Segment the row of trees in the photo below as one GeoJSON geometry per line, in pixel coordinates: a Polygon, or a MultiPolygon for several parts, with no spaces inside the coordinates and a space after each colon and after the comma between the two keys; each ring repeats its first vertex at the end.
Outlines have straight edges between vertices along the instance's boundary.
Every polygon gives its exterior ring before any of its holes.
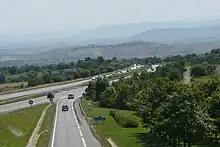
{"type": "MultiPolygon", "coordinates": [[[[178,81],[181,78],[166,78],[163,73],[167,70],[161,68],[160,72],[152,73],[142,72],[140,75],[136,74],[130,79],[121,79],[117,82],[111,84],[105,79],[98,78],[96,82],[90,82],[86,91],[85,95],[87,99],[98,102],[99,106],[108,108],[132,110],[136,112],[136,115],[142,118],[143,126],[150,129],[150,133],[158,140],[153,144],[164,143],[157,146],[161,146],[167,145],[172,146],[176,146],[181,144],[190,146],[196,144],[202,143],[208,145],[214,144],[218,142],[217,136],[220,131],[220,88],[219,90],[220,82],[216,79],[212,79],[207,83],[201,84],[197,83],[189,85],[186,85],[178,81]]],[[[179,70],[184,71],[180,65],[179,70]]],[[[168,65],[174,65],[173,63],[168,65]]]]}
{"type": "Polygon", "coordinates": [[[202,76],[210,75],[214,74],[215,71],[217,67],[218,66],[206,63],[201,63],[203,64],[196,64],[191,67],[191,74],[193,77],[197,77],[202,76]]]}
{"type": "Polygon", "coordinates": [[[116,58],[110,59],[105,60],[103,57],[98,57],[94,59],[88,57],[84,59],[86,60],[80,60],[76,62],[73,62],[69,64],[65,63],[56,64],[52,65],[48,65],[41,67],[30,65],[31,66],[28,65],[20,67],[5,67],[0,69],[1,72],[0,77],[0,83],[11,82],[28,82],[28,86],[33,86],[41,84],[71,80],[79,78],[83,78],[91,76],[108,72],[111,72],[115,70],[127,67],[133,64],[132,60],[117,60],[116,58]]]}
{"type": "MultiPolygon", "coordinates": [[[[15,66],[9,67],[4,67],[0,68],[0,83],[11,82],[23,82],[29,80],[30,86],[45,83],[56,82],[74,79],[82,77],[85,77],[101,73],[107,72],[126,67],[133,64],[144,64],[167,63],[177,63],[182,66],[188,63],[193,65],[192,76],[198,76],[212,74],[216,66],[212,65],[215,64],[220,63],[220,58],[219,49],[213,49],[210,53],[206,53],[202,55],[190,54],[183,56],[180,55],[167,57],[163,59],[156,57],[141,58],[123,59],[119,60],[115,58],[109,59],[105,59],[102,57],[98,57],[93,59],[89,57],[85,58],[84,60],[80,60],[76,62],[66,63],[53,64],[42,66],[27,65],[19,67],[15,66]],[[37,74],[37,79],[31,79],[32,76],[37,74]],[[208,66],[203,66],[204,64],[208,66]],[[46,78],[46,81],[43,80],[46,78]]],[[[183,68],[176,68],[176,64],[175,67],[169,66],[173,68],[172,72],[170,73],[169,77],[173,77],[173,75],[181,75],[178,73],[181,73],[183,68]]],[[[165,72],[164,75],[168,76],[165,72]]],[[[183,77],[177,77],[181,79],[183,77]]]]}

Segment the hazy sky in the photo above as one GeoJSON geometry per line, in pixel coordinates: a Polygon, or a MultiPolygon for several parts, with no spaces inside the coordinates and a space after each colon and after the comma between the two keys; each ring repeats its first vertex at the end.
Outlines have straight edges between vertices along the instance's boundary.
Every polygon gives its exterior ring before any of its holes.
{"type": "Polygon", "coordinates": [[[0,34],[18,34],[50,32],[70,30],[74,32],[84,29],[92,28],[98,26],[108,24],[148,21],[166,21],[177,20],[210,19],[220,18],[220,0],[0,0],[0,34]]]}

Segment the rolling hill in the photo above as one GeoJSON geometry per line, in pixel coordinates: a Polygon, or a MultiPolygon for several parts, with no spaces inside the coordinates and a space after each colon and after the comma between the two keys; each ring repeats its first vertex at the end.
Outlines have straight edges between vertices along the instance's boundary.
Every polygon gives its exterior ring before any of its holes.
{"type": "Polygon", "coordinates": [[[214,25],[216,26],[201,27],[183,28],[172,28],[154,29],[148,30],[133,36],[132,39],[134,40],[138,40],[154,42],[164,42],[168,43],[177,42],[193,43],[198,42],[220,41],[220,25],[214,25]]]}
{"type": "Polygon", "coordinates": [[[103,56],[106,58],[111,58],[116,56],[119,58],[125,58],[138,57],[142,58],[146,57],[153,56],[163,57],[171,55],[178,55],[178,54],[182,55],[192,53],[204,53],[214,48],[220,48],[220,42],[213,42],[195,43],[187,44],[183,43],[169,44],[155,43],[140,41],[132,41],[134,42],[129,42],[113,45],[92,45],[72,47],[60,49],[55,49],[38,53],[31,55],[25,55],[16,60],[0,62],[0,66],[22,65],[27,64],[35,64],[40,65],[52,63],[69,62],[79,60],[89,56],[93,58],[99,56],[103,56]]]}

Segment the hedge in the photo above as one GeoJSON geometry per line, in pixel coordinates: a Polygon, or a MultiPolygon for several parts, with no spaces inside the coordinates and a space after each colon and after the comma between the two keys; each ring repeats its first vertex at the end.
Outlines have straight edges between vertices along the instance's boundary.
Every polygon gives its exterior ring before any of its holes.
{"type": "Polygon", "coordinates": [[[131,118],[126,116],[122,116],[119,112],[114,110],[110,110],[109,113],[115,120],[118,124],[125,128],[137,128],[139,124],[139,121],[135,120],[135,118],[133,117],[131,118]]]}

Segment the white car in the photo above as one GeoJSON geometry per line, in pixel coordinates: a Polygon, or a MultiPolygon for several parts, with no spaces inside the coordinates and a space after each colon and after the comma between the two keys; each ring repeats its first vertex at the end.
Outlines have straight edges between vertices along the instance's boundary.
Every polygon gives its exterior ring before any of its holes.
{"type": "Polygon", "coordinates": [[[69,93],[68,95],[68,99],[74,99],[74,94],[73,93],[69,93]]]}

